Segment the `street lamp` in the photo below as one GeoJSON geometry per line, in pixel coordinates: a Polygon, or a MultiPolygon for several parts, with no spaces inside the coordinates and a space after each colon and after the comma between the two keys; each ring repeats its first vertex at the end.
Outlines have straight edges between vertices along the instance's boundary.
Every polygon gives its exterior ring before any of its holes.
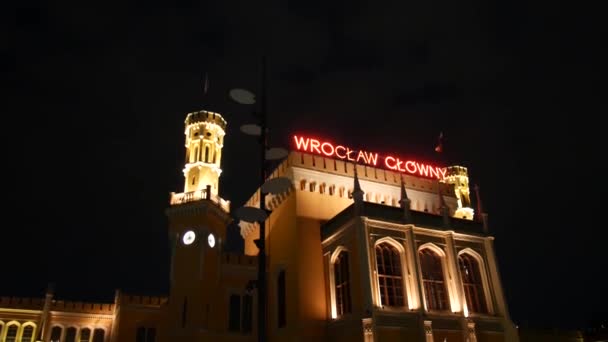
{"type": "MultiPolygon", "coordinates": [[[[260,189],[259,208],[245,206],[238,208],[235,212],[235,216],[242,221],[259,224],[259,238],[254,241],[259,250],[258,255],[258,273],[255,285],[258,291],[258,342],[267,342],[267,283],[265,239],[266,231],[266,220],[270,212],[265,205],[266,194],[278,194],[288,191],[292,185],[290,179],[283,177],[276,178],[266,181],[266,161],[282,159],[289,153],[284,148],[274,148],[268,149],[267,142],[267,126],[266,117],[267,113],[266,104],[266,63],[264,58],[262,64],[262,93],[259,111],[254,111],[254,115],[260,120],[258,124],[248,124],[241,126],[241,131],[246,134],[259,137],[260,147],[260,189]]],[[[247,105],[256,104],[256,96],[251,92],[244,89],[232,89],[229,94],[232,100],[240,104],[247,105]]],[[[248,289],[252,286],[251,282],[247,285],[248,289]]]]}

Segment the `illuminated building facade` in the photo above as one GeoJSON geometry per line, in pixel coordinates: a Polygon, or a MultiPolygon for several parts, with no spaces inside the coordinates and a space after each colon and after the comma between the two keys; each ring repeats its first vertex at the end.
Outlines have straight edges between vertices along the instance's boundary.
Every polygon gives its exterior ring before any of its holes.
{"type": "MultiPolygon", "coordinates": [[[[517,331],[510,319],[502,288],[491,236],[487,234],[487,216],[472,209],[466,168],[461,166],[437,167],[391,155],[380,154],[295,135],[292,151],[268,177],[288,177],[294,186],[284,193],[265,196],[265,205],[271,212],[266,222],[266,236],[268,283],[268,335],[270,341],[318,340],[323,341],[459,341],[465,342],[518,341],[517,331]]],[[[126,341],[257,341],[257,294],[252,282],[257,276],[256,240],[260,230],[256,223],[239,222],[240,232],[244,240],[244,254],[226,253],[227,226],[234,220],[230,213],[230,202],[219,196],[219,177],[226,122],[220,114],[202,111],[188,114],[185,123],[185,141],[184,192],[171,194],[170,205],[166,211],[169,221],[168,233],[172,248],[169,295],[164,298],[131,296],[117,292],[114,303],[79,303],[56,300],[51,289],[42,299],[2,298],[0,302],[0,342],[31,341],[87,342],[126,341]]],[[[244,205],[259,208],[260,189],[244,205]]]]}

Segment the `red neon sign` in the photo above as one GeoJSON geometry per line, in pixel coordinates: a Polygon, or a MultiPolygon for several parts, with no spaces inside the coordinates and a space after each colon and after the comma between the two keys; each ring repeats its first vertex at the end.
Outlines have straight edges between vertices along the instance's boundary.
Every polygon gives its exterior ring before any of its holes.
{"type": "Polygon", "coordinates": [[[336,145],[329,142],[307,137],[294,135],[293,137],[295,144],[296,150],[349,161],[374,166],[378,166],[378,162],[382,166],[392,170],[418,176],[441,179],[445,178],[446,172],[444,168],[409,160],[399,158],[391,155],[381,156],[377,153],[363,150],[355,150],[343,145],[336,145]]]}

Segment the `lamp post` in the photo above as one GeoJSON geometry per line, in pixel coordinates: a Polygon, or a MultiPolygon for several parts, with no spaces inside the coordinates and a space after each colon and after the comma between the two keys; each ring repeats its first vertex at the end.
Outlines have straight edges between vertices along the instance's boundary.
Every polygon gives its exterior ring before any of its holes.
{"type": "MultiPolygon", "coordinates": [[[[267,106],[266,83],[266,60],[263,56],[262,61],[261,99],[258,111],[254,111],[254,115],[259,119],[258,124],[246,124],[241,127],[241,131],[247,134],[259,137],[260,155],[260,186],[259,208],[243,206],[236,210],[236,216],[239,220],[252,223],[257,222],[259,226],[259,238],[254,241],[259,250],[258,255],[258,272],[255,286],[258,291],[258,342],[267,342],[267,282],[265,241],[266,235],[266,220],[271,211],[265,208],[266,193],[276,194],[288,191],[292,185],[289,179],[281,177],[266,181],[266,161],[285,158],[288,153],[285,149],[279,148],[268,149],[267,106]]],[[[256,103],[254,94],[244,89],[232,89],[229,96],[239,104],[251,105],[256,103]]]]}
{"type": "MultiPolygon", "coordinates": [[[[266,219],[259,221],[259,237],[256,243],[259,250],[258,257],[258,275],[257,279],[258,293],[258,342],[267,342],[267,324],[266,320],[267,316],[267,285],[266,262],[265,237],[266,219]]],[[[264,56],[262,59],[262,84],[261,89],[262,93],[260,113],[259,112],[261,130],[260,139],[260,184],[264,184],[266,177],[266,152],[267,148],[266,105],[266,60],[264,56]]],[[[265,203],[266,193],[260,189],[260,198],[259,203],[260,209],[266,211],[265,203]]]]}

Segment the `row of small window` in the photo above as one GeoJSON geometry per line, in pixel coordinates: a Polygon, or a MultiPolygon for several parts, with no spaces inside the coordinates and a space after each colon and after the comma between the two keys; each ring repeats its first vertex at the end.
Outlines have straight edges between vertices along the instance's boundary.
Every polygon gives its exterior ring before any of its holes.
{"type": "MultiPolygon", "coordinates": [[[[211,152],[209,146],[205,146],[204,151],[204,157],[199,153],[199,147],[197,146],[194,150],[192,154],[188,158],[190,162],[195,162],[202,161],[206,163],[216,163],[216,158],[219,153],[220,152],[209,153],[211,152]]],[[[201,148],[200,152],[202,152],[201,148]]]]}
{"type": "MultiPolygon", "coordinates": [[[[375,246],[377,273],[377,279],[381,306],[400,307],[404,306],[404,294],[401,258],[399,250],[390,243],[381,243],[375,246]]],[[[430,248],[424,248],[419,251],[419,256],[425,303],[427,310],[445,311],[449,310],[448,303],[448,293],[446,287],[444,273],[441,256],[430,248]]],[[[476,258],[464,252],[458,258],[462,283],[468,311],[476,313],[488,313],[488,308],[486,303],[480,265],[476,258]]],[[[336,258],[333,265],[334,271],[334,290],[337,316],[341,316],[352,312],[348,251],[342,250],[336,258]]]]}
{"type": "MultiPolygon", "coordinates": [[[[326,183],[322,183],[317,186],[317,181],[308,182],[307,180],[300,180],[300,190],[303,191],[318,192],[322,194],[328,193],[331,197],[337,194],[338,197],[345,197],[352,198],[352,189],[347,190],[345,186],[341,186],[336,190],[336,185],[332,184],[328,186],[326,183]]],[[[399,206],[399,198],[379,193],[366,192],[364,195],[364,201],[371,202],[393,206],[399,206]]],[[[411,209],[428,212],[429,210],[424,203],[419,203],[415,201],[411,204],[411,209]]]]}
{"type": "Polygon", "coordinates": [[[61,326],[54,326],[51,330],[50,342],[104,342],[105,336],[105,329],[97,328],[93,330],[86,328],[77,329],[76,327],[70,327],[64,330],[61,326]]]}
{"type": "MultiPolygon", "coordinates": [[[[242,296],[234,294],[229,297],[229,307],[228,330],[234,332],[250,333],[252,330],[252,315],[253,303],[252,296],[247,294],[242,296]]],[[[286,278],[285,271],[281,270],[278,275],[277,280],[277,327],[281,328],[285,327],[287,322],[286,317],[286,278]]]]}

